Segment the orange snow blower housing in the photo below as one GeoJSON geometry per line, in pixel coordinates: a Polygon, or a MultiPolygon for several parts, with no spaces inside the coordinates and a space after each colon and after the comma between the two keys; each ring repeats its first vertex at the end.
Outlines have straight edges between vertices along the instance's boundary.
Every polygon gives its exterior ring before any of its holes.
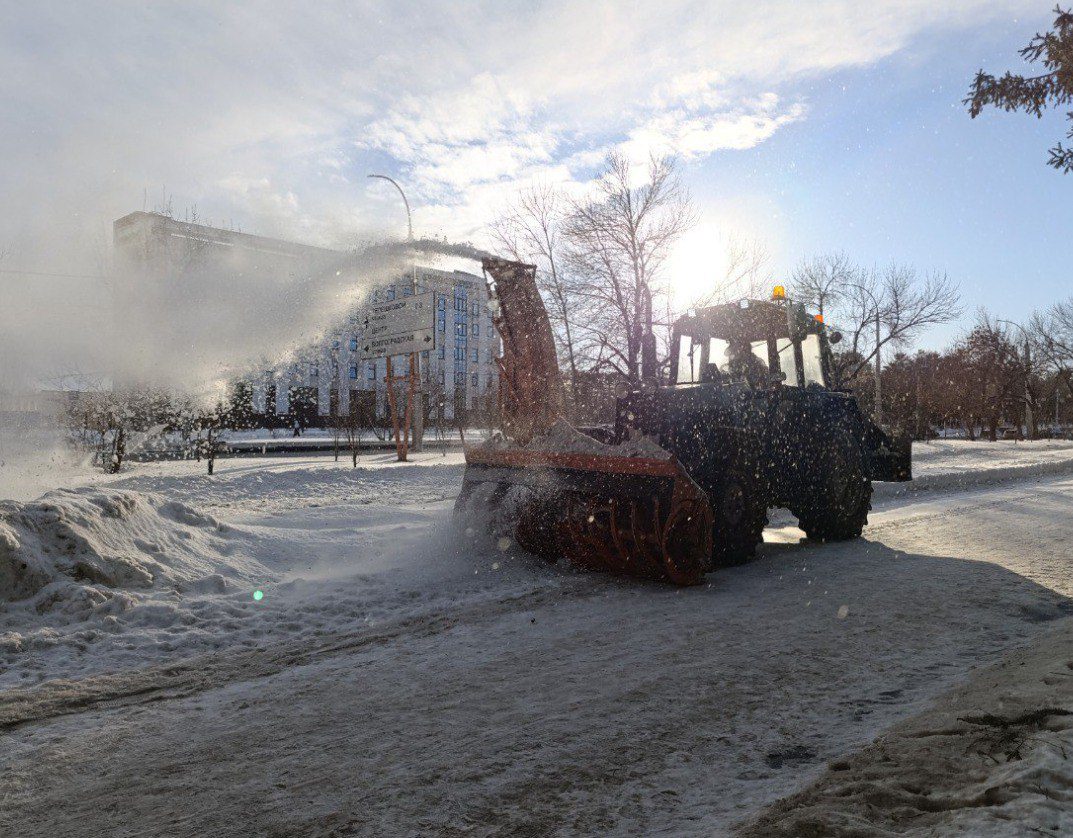
{"type": "Polygon", "coordinates": [[[490,519],[494,534],[512,536],[525,550],[552,560],[564,557],[581,566],[687,585],[698,583],[710,566],[712,550],[712,513],[705,494],[670,453],[651,440],[629,441],[622,445],[606,445],[571,427],[563,418],[563,389],[550,322],[535,281],[535,266],[497,259],[484,259],[483,266],[492,295],[494,323],[504,342],[500,368],[500,406],[506,441],[465,448],[466,469],[462,490],[456,503],[456,514],[490,519]]]}

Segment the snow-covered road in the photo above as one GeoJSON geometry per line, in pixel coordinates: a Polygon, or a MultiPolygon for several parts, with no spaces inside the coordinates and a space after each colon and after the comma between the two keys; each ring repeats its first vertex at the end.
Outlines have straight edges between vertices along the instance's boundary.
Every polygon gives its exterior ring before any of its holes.
{"type": "Polygon", "coordinates": [[[796,528],[774,527],[756,563],[712,575],[708,587],[680,590],[547,567],[512,551],[476,551],[448,536],[449,494],[459,468],[451,463],[424,472],[413,485],[377,470],[381,502],[346,497],[359,478],[308,474],[261,509],[246,476],[227,481],[173,481],[151,474],[129,478],[126,488],[161,491],[190,504],[202,499],[276,552],[301,555],[267,586],[264,604],[232,603],[236,614],[205,627],[202,645],[174,643],[183,659],[162,657],[160,666],[108,673],[109,640],[85,667],[68,655],[46,671],[102,674],[0,693],[0,835],[659,834],[717,834],[814,777],[829,760],[864,743],[981,664],[1038,636],[1073,610],[1069,522],[1073,509],[1073,474],[1014,480],[993,487],[936,480],[936,490],[881,494],[863,541],[839,545],[801,545],[796,528]],[[317,507],[300,485],[330,483],[317,507]],[[229,630],[244,643],[219,644],[229,630]]]}

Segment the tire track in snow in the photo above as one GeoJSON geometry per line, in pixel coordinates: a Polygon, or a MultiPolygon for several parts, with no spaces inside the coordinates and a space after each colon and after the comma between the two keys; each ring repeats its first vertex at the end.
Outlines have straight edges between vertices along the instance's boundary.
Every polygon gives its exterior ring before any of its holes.
{"type": "Polygon", "coordinates": [[[199,656],[169,665],[81,679],[52,681],[35,688],[10,690],[0,693],[0,731],[7,732],[26,725],[93,710],[106,710],[185,697],[230,683],[266,677],[328,658],[401,639],[426,637],[444,633],[456,627],[489,621],[509,612],[530,609],[570,599],[581,599],[606,593],[606,577],[586,576],[558,585],[471,604],[440,613],[423,613],[388,622],[369,631],[331,634],[312,648],[307,640],[287,642],[231,654],[199,656]]]}

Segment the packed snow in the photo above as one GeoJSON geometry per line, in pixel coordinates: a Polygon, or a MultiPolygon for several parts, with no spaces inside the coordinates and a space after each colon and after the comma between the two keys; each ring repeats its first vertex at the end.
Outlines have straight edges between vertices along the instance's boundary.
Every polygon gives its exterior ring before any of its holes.
{"type": "Polygon", "coordinates": [[[0,717],[10,749],[0,756],[0,784],[11,790],[0,813],[37,826],[24,834],[100,834],[93,807],[58,804],[59,775],[78,788],[77,799],[127,807],[132,824],[171,824],[174,834],[239,834],[224,827],[249,815],[234,785],[267,804],[245,827],[289,834],[481,831],[718,833],[769,804],[963,678],[967,668],[1029,641],[1073,610],[1066,542],[1073,505],[1073,443],[971,443],[944,441],[916,447],[916,486],[884,486],[863,541],[837,545],[800,545],[801,532],[777,515],[756,563],[711,575],[708,585],[685,591],[547,565],[505,542],[475,540],[451,526],[451,507],[464,471],[459,452],[424,451],[402,465],[390,454],[365,455],[358,463],[307,456],[220,459],[211,478],[197,462],[135,463],[119,475],[81,474],[74,488],[3,506],[0,521],[0,717]],[[198,764],[198,771],[176,778],[166,798],[128,793],[162,759],[198,764]],[[139,721],[114,731],[115,709],[131,703],[139,721]],[[340,815],[357,787],[364,792],[356,822],[340,815]],[[92,761],[103,746],[119,755],[104,767],[92,761]]]}
{"type": "Polygon", "coordinates": [[[1060,628],[1026,649],[1016,651],[944,695],[923,712],[897,724],[859,752],[832,762],[821,778],[740,827],[737,833],[742,838],[792,838],[803,835],[900,835],[907,834],[994,836],[1037,834],[1055,836],[1073,834],[1073,664],[1073,624],[1066,620],[1060,628]]]}

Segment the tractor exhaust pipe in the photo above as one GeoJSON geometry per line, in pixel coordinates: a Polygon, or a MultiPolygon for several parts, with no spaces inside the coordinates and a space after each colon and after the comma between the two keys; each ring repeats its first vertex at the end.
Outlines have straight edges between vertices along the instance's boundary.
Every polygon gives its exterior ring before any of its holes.
{"type": "Polygon", "coordinates": [[[645,330],[641,339],[641,380],[644,385],[654,387],[657,383],[657,348],[653,325],[652,298],[651,289],[645,284],[645,330]]]}

